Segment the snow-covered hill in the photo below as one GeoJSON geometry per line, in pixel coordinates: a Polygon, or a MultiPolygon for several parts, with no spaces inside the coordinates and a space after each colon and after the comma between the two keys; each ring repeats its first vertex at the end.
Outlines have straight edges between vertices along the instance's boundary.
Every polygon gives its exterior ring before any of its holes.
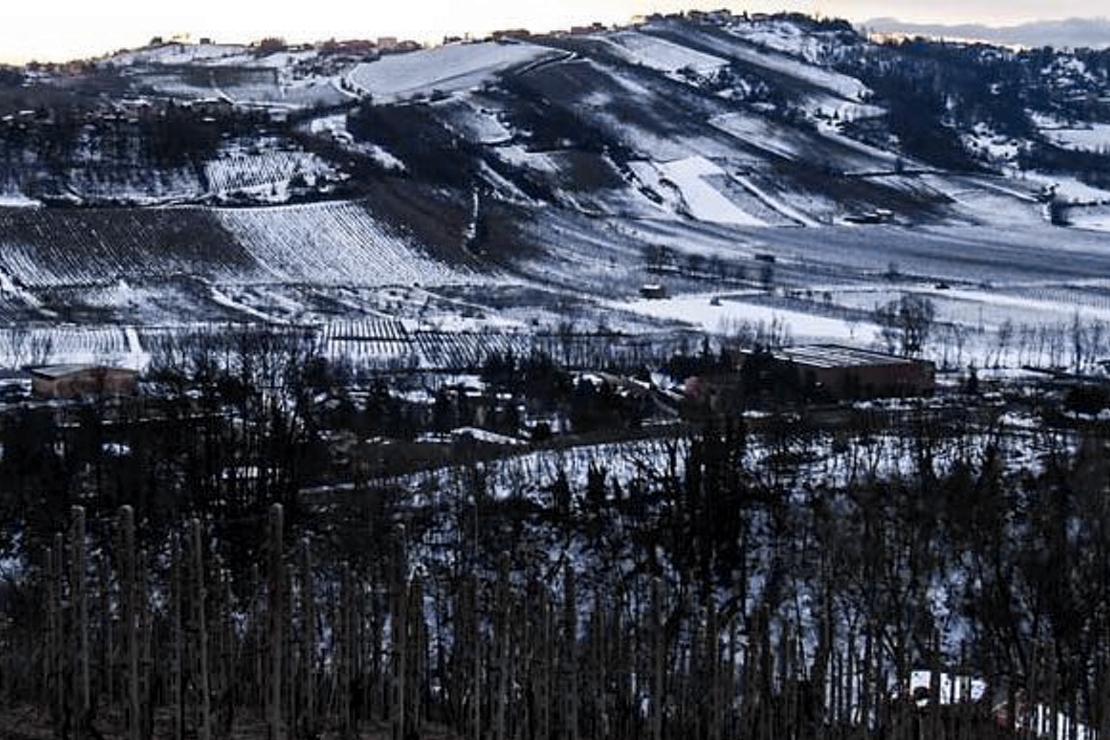
{"type": "MultiPolygon", "coordinates": [[[[337,322],[404,322],[412,336],[439,337],[463,321],[475,344],[462,355],[480,355],[480,337],[550,331],[566,324],[652,332],[692,326],[713,331],[759,322],[793,322],[796,336],[873,342],[873,307],[909,292],[930,297],[946,327],[973,327],[984,337],[1006,325],[1104,319],[1109,190],[1106,161],[1108,58],[1093,52],[1024,53],[977,47],[917,45],[878,46],[839,22],[780,16],[653,17],[638,27],[475,42],[391,54],[362,43],[307,47],[164,44],[108,57],[75,71],[30,71],[0,104],[0,317],[42,325],[63,320],[98,331],[106,324],[153,328],[217,321],[319,324],[357,357],[370,360],[377,349],[332,326],[337,322]],[[639,290],[660,283],[671,299],[641,300],[639,290]],[[952,87],[945,96],[920,81],[940,79],[952,87]],[[41,95],[41,108],[14,104],[29,95],[41,95]],[[1031,92],[1012,91],[1019,77],[1031,92]]],[[[389,362],[406,362],[408,348],[387,342],[389,362]]]]}

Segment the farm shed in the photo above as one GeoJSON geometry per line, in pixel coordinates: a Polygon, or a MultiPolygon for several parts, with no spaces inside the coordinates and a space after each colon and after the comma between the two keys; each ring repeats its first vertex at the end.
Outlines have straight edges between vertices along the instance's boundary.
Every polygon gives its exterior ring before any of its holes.
{"type": "Polygon", "coordinates": [[[31,370],[33,395],[40,398],[59,399],[75,399],[87,396],[118,396],[133,395],[137,392],[138,374],[135,370],[92,365],[74,364],[39,367],[31,370]]]}
{"type": "Polygon", "coordinates": [[[811,395],[822,395],[832,400],[932,395],[935,387],[935,368],[932,363],[868,350],[833,344],[824,344],[783,348],[772,353],[775,362],[795,370],[800,390],[811,395]]]}

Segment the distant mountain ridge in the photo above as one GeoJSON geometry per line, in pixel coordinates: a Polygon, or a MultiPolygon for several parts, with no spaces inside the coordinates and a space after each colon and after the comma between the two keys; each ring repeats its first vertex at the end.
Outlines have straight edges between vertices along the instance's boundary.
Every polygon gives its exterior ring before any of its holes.
{"type": "Polygon", "coordinates": [[[863,24],[868,30],[884,33],[899,33],[937,38],[974,40],[1006,45],[1018,45],[1031,47],[1110,48],[1110,18],[1103,17],[1040,21],[1005,27],[996,27],[979,24],[946,25],[940,24],[919,24],[904,22],[895,18],[885,17],[870,20],[863,24]]]}

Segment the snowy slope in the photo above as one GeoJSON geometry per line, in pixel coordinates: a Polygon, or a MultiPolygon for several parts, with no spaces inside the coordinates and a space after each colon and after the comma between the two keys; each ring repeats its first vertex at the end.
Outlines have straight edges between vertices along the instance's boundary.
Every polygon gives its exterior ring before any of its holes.
{"type": "MultiPolygon", "coordinates": [[[[839,56],[874,52],[848,30],[783,20],[660,19],[633,30],[544,37],[534,43],[465,43],[356,63],[308,50],[269,54],[234,46],[169,45],[120,55],[109,62],[146,106],[118,105],[113,117],[165,103],[149,87],[185,97],[217,99],[282,114],[321,103],[344,103],[303,117],[275,115],[264,134],[223,132],[217,156],[148,176],[138,155],[114,168],[102,164],[109,147],[87,148],[64,182],[50,191],[46,166],[18,168],[1,204],[193,201],[267,207],[217,208],[0,208],[0,313],[14,323],[28,317],[100,326],[222,321],[325,325],[332,348],[387,363],[481,357],[483,332],[510,320],[521,333],[567,321],[639,331],[687,327],[717,331],[743,321],[787,326],[795,337],[872,343],[874,307],[910,292],[934,300],[944,333],[976,329],[966,349],[987,349],[1007,320],[1048,334],[1070,320],[1110,323],[1107,192],[1082,181],[1074,173],[1014,172],[1025,144],[986,124],[957,130],[999,172],[975,175],[938,170],[906,156],[866,84],[829,67],[839,56]],[[1053,186],[1076,229],[1050,228],[1042,201],[1053,186]],[[405,340],[358,322],[412,322],[405,340]],[[671,298],[654,302],[637,298],[647,283],[661,283],[671,298]],[[511,282],[520,289],[508,298],[496,291],[511,282]]],[[[1041,114],[1034,121],[1044,139],[1078,154],[1110,144],[1103,124],[1041,114]]],[[[122,352],[114,339],[67,339],[79,357],[85,344],[122,352]]],[[[1058,73],[1086,79],[1093,71],[1062,63],[1058,73]]]]}
{"type": "Polygon", "coordinates": [[[1070,123],[1049,115],[1030,111],[1030,116],[1040,133],[1053,143],[1064,148],[1079,151],[1103,152],[1110,151],[1110,124],[1094,122],[1086,122],[1070,123]]]}
{"type": "Polygon", "coordinates": [[[250,254],[279,281],[372,286],[446,283],[463,279],[467,274],[423,255],[410,241],[389,231],[360,204],[347,201],[272,208],[224,209],[215,212],[220,223],[243,244],[250,254]]]}
{"type": "Polygon", "coordinates": [[[699,75],[706,76],[718,71],[728,65],[726,60],[700,52],[660,38],[633,31],[623,31],[597,37],[615,49],[619,54],[633,64],[641,64],[650,68],[673,74],[686,68],[699,75]]]}
{"type": "Polygon", "coordinates": [[[334,168],[319,157],[310,153],[270,148],[265,148],[254,152],[241,149],[225,151],[221,157],[204,163],[204,172],[209,192],[218,196],[226,196],[230,194],[249,194],[261,201],[283,202],[287,200],[291,180],[298,179],[307,187],[314,186],[317,182],[336,175],[334,168]]]}
{"type": "Polygon", "coordinates": [[[497,74],[513,67],[535,61],[551,54],[551,50],[535,45],[518,43],[508,44],[487,42],[472,44],[455,44],[403,54],[387,56],[373,62],[360,64],[347,76],[350,84],[379,103],[394,102],[437,91],[448,93],[468,90],[495,79],[497,74]]]}
{"type": "Polygon", "coordinates": [[[785,19],[771,18],[760,20],[735,18],[728,25],[729,32],[760,48],[764,48],[799,58],[811,64],[822,64],[842,52],[846,43],[845,34],[840,32],[822,32],[800,27],[797,23],[785,19]]]}
{"type": "Polygon", "coordinates": [[[726,176],[721,168],[703,157],[696,156],[685,159],[658,165],[660,172],[669,180],[675,184],[690,215],[699,220],[711,222],[752,226],[766,225],[763,221],[742,210],[711,184],[710,178],[720,179],[726,176]]]}

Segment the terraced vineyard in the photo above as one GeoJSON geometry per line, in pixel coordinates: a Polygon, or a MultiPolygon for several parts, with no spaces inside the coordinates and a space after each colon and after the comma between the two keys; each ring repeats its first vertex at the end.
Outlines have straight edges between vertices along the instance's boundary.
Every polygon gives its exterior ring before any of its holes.
{"type": "Polygon", "coordinates": [[[129,330],[121,327],[63,325],[51,327],[31,327],[25,328],[17,326],[0,329],[0,367],[18,368],[27,365],[39,365],[63,363],[115,362],[132,352],[134,343],[129,337],[129,330]]]}
{"type": "Polygon", "coordinates": [[[358,202],[332,202],[283,207],[215,210],[200,208],[37,209],[0,207],[0,270],[15,287],[30,290],[107,284],[123,277],[133,281],[186,275],[217,283],[287,282],[332,285],[372,286],[445,283],[468,277],[468,272],[433,259],[409,240],[387,229],[358,202]]]}
{"type": "Polygon", "coordinates": [[[214,280],[240,280],[258,278],[262,274],[254,257],[239,246],[234,237],[225,230],[211,212],[200,208],[112,209],[85,210],[0,208],[0,269],[17,285],[30,289],[103,284],[125,276],[129,279],[156,278],[180,274],[191,274],[214,280]]]}
{"type": "Polygon", "coordinates": [[[234,236],[258,264],[265,265],[274,280],[339,285],[375,286],[443,283],[458,281],[468,273],[437,261],[424,254],[407,239],[387,229],[360,204],[352,202],[328,202],[296,206],[248,209],[223,209],[215,212],[220,225],[234,236]]]}
{"type": "Polygon", "coordinates": [[[388,319],[369,319],[358,321],[338,321],[327,324],[322,331],[325,355],[335,358],[345,358],[358,365],[366,366],[387,367],[405,363],[414,357],[415,349],[411,338],[400,321],[388,319]]]}
{"type": "Polygon", "coordinates": [[[204,169],[209,191],[217,194],[264,189],[290,183],[291,179],[298,175],[310,180],[333,173],[332,168],[321,159],[305,152],[277,150],[258,153],[227,156],[206,163],[204,169]]]}
{"type": "Polygon", "coordinates": [[[530,335],[486,332],[460,332],[418,331],[413,335],[424,365],[428,367],[451,369],[460,369],[480,367],[485,358],[494,352],[505,353],[510,351],[519,356],[526,356],[532,348],[533,339],[530,335]]]}

